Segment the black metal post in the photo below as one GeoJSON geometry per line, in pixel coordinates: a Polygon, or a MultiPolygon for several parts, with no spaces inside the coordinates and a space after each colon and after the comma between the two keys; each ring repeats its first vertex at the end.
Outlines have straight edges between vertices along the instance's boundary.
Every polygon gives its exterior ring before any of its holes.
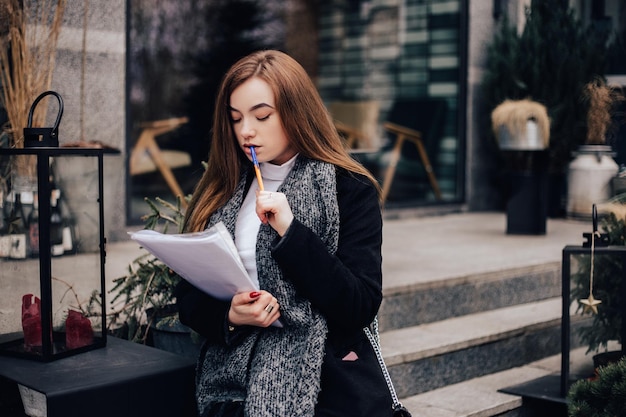
{"type": "Polygon", "coordinates": [[[50,194],[51,192],[49,180],[50,174],[50,168],[49,155],[44,152],[36,153],[37,163],[38,187],[39,221],[39,251],[41,315],[42,335],[42,349],[44,358],[50,357],[53,353],[52,328],[52,319],[51,314],[52,308],[51,261],[50,238],[50,194]]]}
{"type": "Polygon", "coordinates": [[[570,349],[570,316],[569,312],[570,294],[570,246],[566,246],[563,250],[562,259],[562,310],[561,333],[561,368],[560,391],[562,397],[566,396],[568,390],[570,349]]]}

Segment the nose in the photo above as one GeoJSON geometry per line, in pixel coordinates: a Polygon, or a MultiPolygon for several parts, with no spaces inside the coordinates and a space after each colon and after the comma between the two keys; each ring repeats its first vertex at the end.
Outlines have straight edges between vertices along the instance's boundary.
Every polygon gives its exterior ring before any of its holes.
{"type": "Polygon", "coordinates": [[[249,138],[255,136],[256,132],[253,125],[250,121],[246,121],[245,119],[242,121],[240,134],[245,138],[249,138]]]}

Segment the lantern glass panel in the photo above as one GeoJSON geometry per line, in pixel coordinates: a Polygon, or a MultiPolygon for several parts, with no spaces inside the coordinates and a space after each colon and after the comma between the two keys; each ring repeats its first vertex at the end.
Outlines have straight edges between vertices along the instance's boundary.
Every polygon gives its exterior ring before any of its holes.
{"type": "Polygon", "coordinates": [[[0,353],[47,361],[104,346],[106,341],[104,310],[104,262],[102,214],[102,149],[44,148],[36,150],[22,150],[36,168],[33,180],[26,181],[18,180],[17,159],[26,157],[18,149],[0,150],[1,163],[10,174],[3,176],[2,197],[3,222],[0,226],[0,332],[0,353]],[[6,156],[2,152],[13,152],[6,156]]]}
{"type": "Polygon", "coordinates": [[[606,349],[609,343],[623,341],[626,333],[625,323],[622,319],[626,306],[625,302],[626,288],[624,277],[626,277],[626,246],[596,246],[593,251],[588,246],[566,246],[563,251],[562,273],[563,291],[561,393],[564,397],[573,382],[588,376],[589,372],[593,372],[593,362],[591,356],[606,349]],[[570,348],[586,347],[589,358],[582,363],[570,360],[570,348]]]}

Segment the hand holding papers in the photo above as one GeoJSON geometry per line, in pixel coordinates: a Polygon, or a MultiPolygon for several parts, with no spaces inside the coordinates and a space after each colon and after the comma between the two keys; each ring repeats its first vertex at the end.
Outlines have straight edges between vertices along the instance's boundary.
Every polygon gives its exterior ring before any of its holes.
{"type": "Polygon", "coordinates": [[[253,283],[243,265],[231,236],[221,221],[206,231],[186,234],[164,234],[151,230],[143,230],[133,233],[130,237],[186,280],[199,289],[219,299],[229,300],[236,292],[258,290],[258,284],[253,283]]]}
{"type": "MultiPolygon", "coordinates": [[[[166,265],[197,288],[218,299],[229,300],[238,292],[259,290],[258,283],[251,280],[245,268],[230,234],[221,221],[206,231],[201,232],[182,234],[164,234],[151,230],[142,230],[131,234],[131,239],[136,241],[166,265]]],[[[271,325],[282,328],[282,323],[278,319],[271,325]]]]}

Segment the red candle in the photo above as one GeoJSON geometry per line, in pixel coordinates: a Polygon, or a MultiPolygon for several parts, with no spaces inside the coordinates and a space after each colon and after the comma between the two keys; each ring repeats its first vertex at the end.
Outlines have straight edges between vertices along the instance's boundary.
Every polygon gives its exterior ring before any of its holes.
{"type": "Polygon", "coordinates": [[[42,346],[41,308],[41,304],[40,299],[32,294],[25,294],[22,299],[22,324],[24,336],[24,344],[26,348],[42,346]]]}
{"type": "Polygon", "coordinates": [[[74,349],[89,345],[93,342],[93,331],[90,320],[82,315],[79,311],[69,310],[67,319],[66,320],[66,349],[74,349]]]}

